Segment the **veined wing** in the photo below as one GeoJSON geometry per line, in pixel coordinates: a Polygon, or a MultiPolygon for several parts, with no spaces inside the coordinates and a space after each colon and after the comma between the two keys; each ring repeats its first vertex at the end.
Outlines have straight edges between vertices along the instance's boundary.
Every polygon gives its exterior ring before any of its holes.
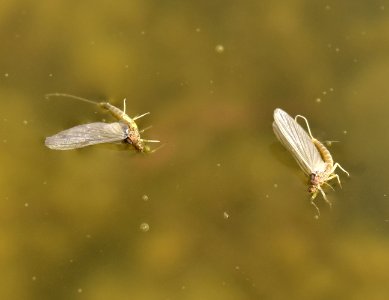
{"type": "Polygon", "coordinates": [[[278,108],[274,112],[274,116],[273,129],[277,137],[280,141],[292,154],[304,172],[308,175],[318,171],[324,171],[326,166],[326,165],[311,138],[303,128],[291,117],[284,111],[278,108]]]}
{"type": "Polygon", "coordinates": [[[112,123],[96,122],[76,126],[58,133],[45,139],[45,144],[48,148],[56,150],[67,150],[85,147],[91,145],[103,143],[117,142],[118,141],[125,140],[128,136],[128,127],[126,124],[117,122],[112,123]]]}

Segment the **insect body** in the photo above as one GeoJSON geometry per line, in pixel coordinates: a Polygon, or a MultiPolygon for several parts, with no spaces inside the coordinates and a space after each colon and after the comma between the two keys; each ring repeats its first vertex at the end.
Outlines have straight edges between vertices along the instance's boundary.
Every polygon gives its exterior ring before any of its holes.
{"type": "Polygon", "coordinates": [[[350,174],[337,163],[334,164],[333,158],[327,148],[319,141],[312,136],[307,119],[301,115],[297,115],[294,119],[281,109],[277,108],[274,112],[274,116],[273,129],[277,137],[280,141],[292,154],[306,175],[309,175],[309,186],[308,190],[311,195],[311,203],[317,210],[320,215],[320,211],[314,201],[319,191],[327,203],[331,206],[331,202],[327,198],[323,190],[322,185],[326,184],[332,188],[327,182],[336,177],[340,186],[340,182],[339,175],[334,173],[338,167],[348,175],[350,174]],[[305,120],[309,134],[296,122],[299,117],[305,120]]]}
{"type": "Polygon", "coordinates": [[[112,125],[115,124],[122,124],[126,126],[126,128],[122,127],[122,136],[125,135],[124,139],[121,139],[131,144],[138,152],[154,152],[144,143],[156,143],[160,141],[142,139],[140,134],[146,130],[139,130],[135,120],[149,114],[149,112],[132,118],[125,113],[126,109],[126,103],[124,98],[123,111],[107,102],[96,102],[80,97],[67,94],[57,93],[52,94],[47,94],[46,98],[57,96],[68,97],[97,105],[110,112],[114,117],[120,121],[120,123],[111,123],[111,126],[101,126],[106,123],[94,123],[77,126],[61,132],[53,136],[46,139],[46,144],[50,149],[66,150],[83,147],[94,144],[111,142],[121,140],[118,139],[120,130],[118,125],[112,125]],[[76,146],[77,142],[82,134],[84,134],[89,143],[81,142],[77,148],[76,146]],[[60,141],[55,148],[48,146],[48,139],[52,147],[55,137],[60,141]],[[66,139],[67,138],[76,143],[70,142],[67,146],[63,146],[65,149],[60,149],[61,146],[66,139]],[[111,127],[117,127],[113,138],[112,136],[112,132],[111,127]],[[96,138],[96,142],[92,143],[93,138],[96,138]],[[93,128],[93,129],[89,134],[87,131],[93,128]],[[99,125],[91,125],[93,124],[101,124],[99,125]],[[73,148],[69,147],[73,144],[73,148]],[[104,136],[107,139],[104,141],[104,136]]]}

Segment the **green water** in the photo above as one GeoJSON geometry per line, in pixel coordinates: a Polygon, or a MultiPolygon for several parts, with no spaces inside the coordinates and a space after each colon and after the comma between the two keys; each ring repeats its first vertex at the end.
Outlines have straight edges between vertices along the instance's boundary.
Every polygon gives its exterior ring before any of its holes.
{"type": "Polygon", "coordinates": [[[389,4],[385,1],[203,1],[3,1],[0,5],[0,254],[0,299],[339,299],[388,299],[389,239],[388,131],[389,125],[389,4]],[[138,122],[140,128],[154,126],[143,134],[145,138],[161,140],[165,146],[152,155],[135,154],[120,145],[95,146],[73,151],[52,151],[43,146],[45,137],[79,124],[113,119],[93,105],[64,98],[45,99],[44,94],[52,92],[64,92],[96,100],[108,100],[119,107],[127,97],[127,113],[132,116],[151,111],[138,122]],[[275,138],[271,128],[273,109],[281,107],[291,115],[302,114],[308,118],[313,135],[322,141],[337,140],[330,148],[335,160],[351,173],[350,179],[339,170],[343,188],[334,185],[335,191],[327,190],[332,209],[319,196],[317,202],[322,216],[317,220],[307,192],[307,180],[292,157],[275,138]]]}

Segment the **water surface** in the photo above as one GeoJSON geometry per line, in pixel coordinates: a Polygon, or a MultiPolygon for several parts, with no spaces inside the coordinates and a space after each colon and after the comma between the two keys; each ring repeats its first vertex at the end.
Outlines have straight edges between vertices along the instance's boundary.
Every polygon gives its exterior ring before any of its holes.
{"type": "Polygon", "coordinates": [[[0,210],[0,261],[0,299],[388,299],[387,283],[389,262],[388,112],[389,108],[389,7],[383,1],[344,1],[340,3],[320,1],[200,1],[122,1],[116,2],[32,1],[2,1],[0,15],[2,46],[0,50],[0,210]],[[113,119],[95,106],[69,99],[44,99],[44,93],[65,92],[97,100],[107,100],[121,108],[123,98],[127,98],[127,111],[132,117],[148,111],[152,114],[138,121],[141,128],[153,125],[143,136],[165,142],[165,147],[151,155],[136,154],[119,145],[97,146],[66,152],[48,150],[44,145],[45,137],[79,124],[113,119]],[[307,192],[307,180],[292,157],[276,140],[271,128],[273,109],[280,107],[292,115],[301,114],[308,118],[313,134],[322,141],[336,140],[330,148],[335,160],[351,173],[350,179],[340,172],[343,187],[327,193],[334,206],[331,210],[318,196],[321,217],[317,220],[307,192]]]}

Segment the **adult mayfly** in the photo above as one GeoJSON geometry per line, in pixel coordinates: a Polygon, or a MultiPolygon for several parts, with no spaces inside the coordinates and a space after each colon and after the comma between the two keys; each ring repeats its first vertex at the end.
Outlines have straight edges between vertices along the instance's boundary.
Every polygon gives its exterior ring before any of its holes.
{"type": "Polygon", "coordinates": [[[47,94],[45,98],[54,97],[67,97],[97,105],[109,111],[120,122],[110,123],[105,123],[99,122],[80,125],[70,128],[50,137],[46,138],[45,145],[51,149],[60,150],[67,150],[84,147],[96,144],[124,141],[130,144],[139,152],[147,152],[145,153],[155,152],[145,143],[158,143],[158,140],[149,140],[141,138],[140,134],[146,130],[139,130],[135,120],[149,114],[149,112],[132,118],[126,114],[126,103],[124,98],[123,111],[107,102],[96,102],[80,97],[67,94],[57,93],[52,94],[47,94]]]}
{"type": "Polygon", "coordinates": [[[322,185],[326,184],[332,188],[327,182],[334,178],[336,178],[340,186],[341,186],[339,175],[335,173],[336,168],[339,168],[349,176],[349,173],[337,163],[334,164],[333,158],[327,148],[322,143],[312,136],[308,122],[304,116],[298,115],[294,119],[281,109],[277,108],[274,112],[274,116],[273,129],[278,139],[291,153],[305,174],[309,176],[309,186],[308,191],[311,195],[311,203],[320,214],[319,209],[315,203],[314,200],[318,193],[320,192],[327,203],[331,206],[331,202],[327,198],[323,190],[322,185]],[[308,133],[297,123],[297,118],[301,118],[306,122],[308,133]]]}

